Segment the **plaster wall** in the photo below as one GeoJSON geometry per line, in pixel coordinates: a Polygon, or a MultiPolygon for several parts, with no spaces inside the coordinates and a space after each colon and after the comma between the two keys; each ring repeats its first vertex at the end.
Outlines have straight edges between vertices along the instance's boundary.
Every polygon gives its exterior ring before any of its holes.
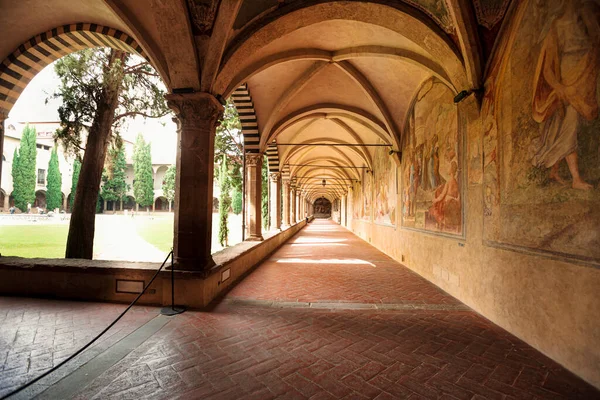
{"type": "MultiPolygon", "coordinates": [[[[600,388],[600,301],[600,270],[596,266],[556,259],[552,257],[494,247],[484,244],[483,235],[484,203],[482,185],[470,183],[463,191],[465,212],[464,237],[445,237],[437,233],[430,233],[403,228],[400,223],[396,226],[386,226],[362,219],[348,218],[347,228],[366,241],[440,287],[492,321],[541,351],[595,386],[600,388]]],[[[460,106],[471,119],[466,128],[467,141],[478,141],[482,134],[481,123],[477,116],[475,100],[470,99],[460,106]]],[[[403,206],[400,195],[397,201],[398,210],[403,206]]]]}
{"type": "Polygon", "coordinates": [[[524,0],[515,4],[499,37],[495,52],[488,65],[483,93],[468,97],[457,105],[453,105],[452,96],[438,81],[426,81],[417,92],[403,133],[402,162],[396,173],[400,186],[393,192],[393,176],[379,173],[385,165],[375,155],[375,188],[368,181],[353,188],[350,209],[354,212],[347,225],[354,233],[594,385],[600,387],[600,284],[598,205],[600,201],[598,158],[598,138],[600,94],[600,68],[597,63],[597,28],[586,15],[598,15],[600,8],[579,0],[570,2],[548,1],[541,6],[536,2],[524,0]],[[393,205],[377,198],[387,180],[388,200],[395,194],[396,215],[388,226],[375,221],[393,205]],[[586,52],[570,53],[566,47],[575,36],[586,52]],[[545,64],[552,62],[561,69],[552,69],[545,64]],[[572,95],[561,95],[567,89],[572,95]],[[572,156],[579,160],[574,166],[572,156]]]}

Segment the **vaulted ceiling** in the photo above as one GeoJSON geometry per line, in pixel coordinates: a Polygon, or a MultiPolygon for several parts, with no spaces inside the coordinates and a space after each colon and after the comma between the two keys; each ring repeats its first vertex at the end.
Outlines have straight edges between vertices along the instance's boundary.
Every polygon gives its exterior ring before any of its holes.
{"type": "MultiPolygon", "coordinates": [[[[284,0],[81,0],[75,8],[69,0],[0,0],[0,59],[6,67],[15,51],[34,36],[66,24],[89,23],[116,29],[133,38],[160,73],[169,89],[190,88],[228,97],[242,84],[246,84],[251,97],[260,135],[260,152],[273,144],[277,146],[281,170],[313,199],[323,196],[333,199],[343,194],[351,181],[360,178],[362,169],[371,169],[376,146],[386,146],[398,160],[406,118],[421,84],[433,76],[443,82],[455,93],[481,86],[485,60],[510,0],[496,0],[492,6],[481,0],[386,0],[360,1],[284,0]],[[327,186],[314,184],[326,179],[327,186]]],[[[64,53],[48,56],[48,62],[64,53]]]]}

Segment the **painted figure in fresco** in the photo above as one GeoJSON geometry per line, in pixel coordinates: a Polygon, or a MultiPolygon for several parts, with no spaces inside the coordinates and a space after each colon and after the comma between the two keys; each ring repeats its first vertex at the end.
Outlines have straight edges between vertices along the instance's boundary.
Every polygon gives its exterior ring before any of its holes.
{"type": "Polygon", "coordinates": [[[461,219],[461,213],[460,192],[458,182],[456,178],[458,169],[457,161],[452,161],[450,171],[450,176],[447,182],[436,190],[433,204],[429,210],[429,214],[435,218],[438,229],[443,231],[448,230],[454,230],[460,227],[461,219]]]}
{"type": "Polygon", "coordinates": [[[533,119],[541,124],[542,134],[540,145],[532,161],[533,165],[550,169],[550,178],[560,183],[564,183],[558,172],[560,162],[565,159],[572,177],[572,188],[586,190],[593,187],[582,179],[579,171],[577,151],[577,135],[582,119],[590,121],[598,118],[598,104],[596,92],[598,73],[599,53],[597,44],[600,40],[600,29],[597,5],[588,0],[562,0],[562,12],[553,22],[543,41],[534,79],[533,91],[533,119]]]}

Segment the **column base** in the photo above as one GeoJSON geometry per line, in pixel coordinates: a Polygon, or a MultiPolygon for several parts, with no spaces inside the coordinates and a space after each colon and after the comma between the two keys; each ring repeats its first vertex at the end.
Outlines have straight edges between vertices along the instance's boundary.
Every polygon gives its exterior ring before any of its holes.
{"type": "Polygon", "coordinates": [[[174,270],[195,271],[205,271],[210,269],[216,265],[211,255],[209,257],[203,260],[177,257],[175,257],[174,264],[174,270]]]}
{"type": "Polygon", "coordinates": [[[262,236],[263,235],[251,235],[244,240],[246,241],[262,241],[264,240],[262,236]]]}
{"type": "Polygon", "coordinates": [[[281,232],[282,231],[289,228],[291,225],[283,224],[282,223],[280,230],[281,228],[281,232]]]}

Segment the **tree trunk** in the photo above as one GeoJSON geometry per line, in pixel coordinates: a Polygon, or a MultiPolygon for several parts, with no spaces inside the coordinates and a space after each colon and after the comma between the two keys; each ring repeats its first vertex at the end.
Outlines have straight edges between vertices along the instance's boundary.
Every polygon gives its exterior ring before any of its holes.
{"type": "Polygon", "coordinates": [[[95,215],[102,174],[116,108],[118,104],[119,94],[122,89],[123,65],[128,54],[122,51],[112,50],[109,59],[109,65],[105,67],[104,86],[97,105],[96,115],[89,132],[73,205],[65,257],[70,258],[92,259],[95,224],[95,215]],[[121,61],[121,68],[111,68],[117,61],[121,61]]]}

